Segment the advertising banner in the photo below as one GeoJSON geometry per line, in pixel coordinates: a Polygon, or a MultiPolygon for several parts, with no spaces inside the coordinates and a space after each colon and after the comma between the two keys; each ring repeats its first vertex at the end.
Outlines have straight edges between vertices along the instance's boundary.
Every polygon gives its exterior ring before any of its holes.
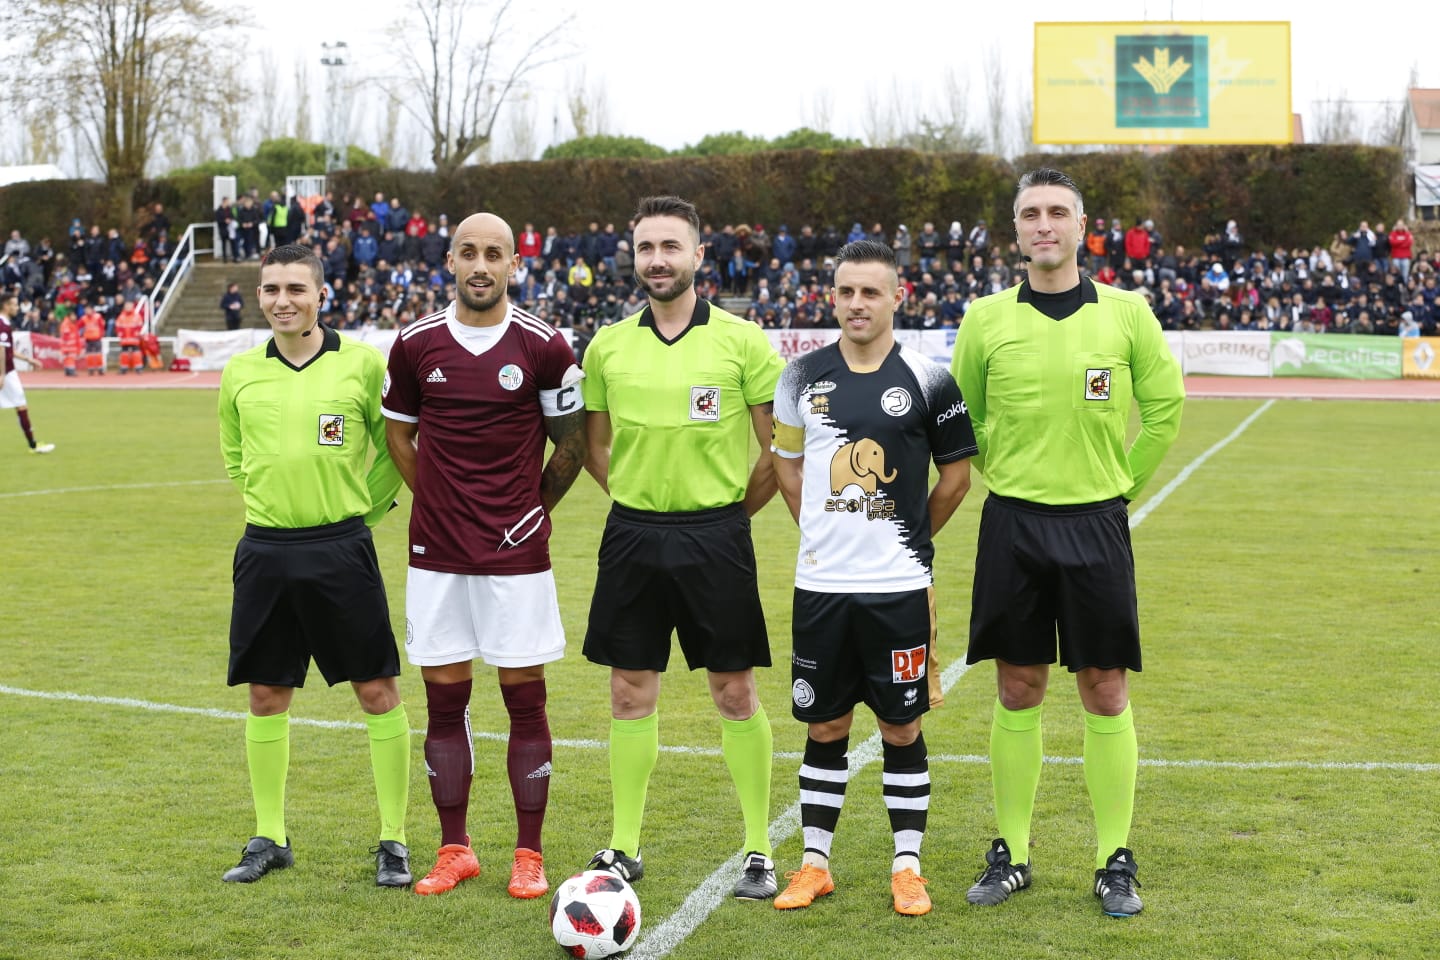
{"type": "Polygon", "coordinates": [[[1184,332],[1183,340],[1182,368],[1185,375],[1200,374],[1211,375],[1267,377],[1271,375],[1271,333],[1255,331],[1230,331],[1226,332],[1184,332]]]}
{"type": "Polygon", "coordinates": [[[1405,378],[1440,379],[1440,349],[1440,337],[1404,338],[1402,349],[1402,373],[1405,378]]]}
{"type": "Polygon", "coordinates": [[[1035,23],[1034,138],[1035,143],[1188,144],[1289,143],[1292,138],[1290,22],[1206,22],[1144,21],[1140,22],[1035,23]]]}
{"type": "Polygon", "coordinates": [[[1399,379],[1402,374],[1402,339],[1392,336],[1278,333],[1271,333],[1271,357],[1272,377],[1312,377],[1358,379],[1399,379]]]}
{"type": "Polygon", "coordinates": [[[245,328],[231,331],[177,329],[174,342],[174,356],[188,359],[192,371],[222,370],[231,357],[265,341],[271,335],[268,329],[245,328]]]}
{"type": "MultiPolygon", "coordinates": [[[[15,347],[17,354],[23,354],[33,358],[39,369],[58,370],[63,368],[63,357],[60,338],[28,331],[15,331],[15,347]]],[[[17,356],[16,365],[19,370],[27,369],[24,361],[17,356]]]]}

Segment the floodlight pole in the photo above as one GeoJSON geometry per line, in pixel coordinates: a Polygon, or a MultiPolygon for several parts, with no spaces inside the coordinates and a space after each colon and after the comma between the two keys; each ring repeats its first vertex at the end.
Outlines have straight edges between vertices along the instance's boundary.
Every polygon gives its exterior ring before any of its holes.
{"type": "Polygon", "coordinates": [[[325,169],[327,174],[348,167],[347,126],[344,122],[346,114],[343,108],[344,87],[343,74],[347,62],[345,54],[348,47],[344,40],[333,43],[321,43],[324,53],[319,63],[327,68],[326,75],[326,154],[325,169]]]}

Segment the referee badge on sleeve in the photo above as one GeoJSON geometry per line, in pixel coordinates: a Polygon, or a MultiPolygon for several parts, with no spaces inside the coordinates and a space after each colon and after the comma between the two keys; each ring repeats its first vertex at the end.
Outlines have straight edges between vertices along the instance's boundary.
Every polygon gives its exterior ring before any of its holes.
{"type": "Polygon", "coordinates": [[[1085,400],[1109,401],[1111,394],[1111,370],[1107,368],[1087,368],[1085,383],[1085,400]]]}
{"type": "Polygon", "coordinates": [[[319,420],[317,444],[327,446],[343,446],[345,416],[340,414],[321,414],[319,420]]]}

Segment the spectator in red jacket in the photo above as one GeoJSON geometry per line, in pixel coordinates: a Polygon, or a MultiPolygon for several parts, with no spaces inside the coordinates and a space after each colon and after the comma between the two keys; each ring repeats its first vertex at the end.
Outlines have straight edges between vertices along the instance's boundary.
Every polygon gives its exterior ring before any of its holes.
{"type": "Polygon", "coordinates": [[[1149,228],[1145,224],[1137,223],[1126,231],[1124,241],[1126,255],[1136,267],[1141,266],[1148,260],[1151,250],[1151,240],[1149,228]]]}
{"type": "Polygon", "coordinates": [[[1402,284],[1408,284],[1410,269],[1412,263],[1414,238],[1412,233],[1407,228],[1403,220],[1397,220],[1389,234],[1390,259],[1393,266],[1399,269],[1402,284]]]}

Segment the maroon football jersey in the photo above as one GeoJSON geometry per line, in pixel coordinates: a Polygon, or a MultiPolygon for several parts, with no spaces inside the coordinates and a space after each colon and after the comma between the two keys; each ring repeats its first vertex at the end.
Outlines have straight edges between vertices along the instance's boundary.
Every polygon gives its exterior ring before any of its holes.
{"type": "Polygon", "coordinates": [[[6,375],[15,369],[14,364],[14,333],[13,328],[8,319],[0,314],[0,352],[3,352],[3,370],[0,370],[0,376],[6,375]]]}
{"type": "Polygon", "coordinates": [[[509,575],[535,573],[551,569],[548,542],[552,524],[541,505],[540,484],[546,440],[544,415],[562,415],[583,409],[578,382],[581,376],[565,336],[512,304],[503,323],[493,328],[466,328],[455,319],[453,306],[404,327],[391,348],[382,406],[385,417],[418,424],[418,462],[410,525],[410,565],[421,569],[470,575],[509,575]]]}

